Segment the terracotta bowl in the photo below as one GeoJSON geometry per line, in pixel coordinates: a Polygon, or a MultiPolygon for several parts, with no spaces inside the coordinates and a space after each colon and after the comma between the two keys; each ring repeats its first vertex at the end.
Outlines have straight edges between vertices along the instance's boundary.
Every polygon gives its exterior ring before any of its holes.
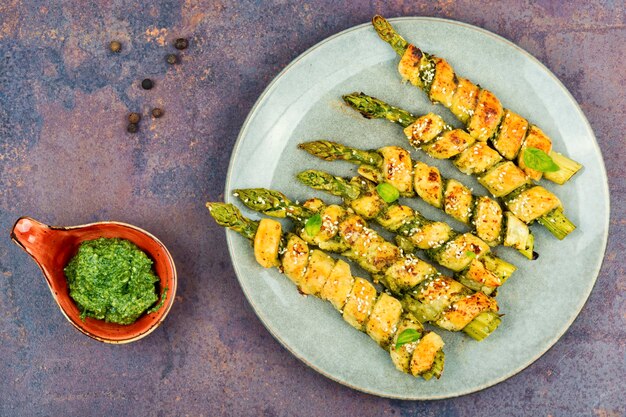
{"type": "Polygon", "coordinates": [[[119,344],[133,342],[149,334],[163,322],[173,303],[177,285],[177,275],[173,260],[167,249],[156,237],[137,227],[124,223],[108,221],[69,227],[56,227],[43,224],[29,217],[21,217],[15,224],[11,233],[12,239],[34,259],[42,270],[54,298],[65,316],[73,326],[86,335],[106,343],[119,344]],[[76,253],[81,242],[103,237],[128,239],[151,257],[154,262],[154,269],[160,280],[158,288],[162,296],[165,289],[167,289],[164,303],[156,312],[142,315],[137,321],[129,325],[121,325],[91,318],[80,320],[80,311],[69,295],[69,290],[63,269],[76,253]]]}

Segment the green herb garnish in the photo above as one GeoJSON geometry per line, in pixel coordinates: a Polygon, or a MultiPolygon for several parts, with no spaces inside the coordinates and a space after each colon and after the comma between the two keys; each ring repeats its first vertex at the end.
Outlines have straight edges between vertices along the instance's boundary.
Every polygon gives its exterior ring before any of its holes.
{"type": "Polygon", "coordinates": [[[546,152],[537,148],[529,147],[524,150],[523,160],[525,165],[530,168],[538,171],[545,172],[556,172],[560,170],[560,168],[546,152]]]}
{"type": "Polygon", "coordinates": [[[396,341],[395,348],[398,349],[405,344],[414,342],[419,340],[422,336],[422,334],[414,329],[406,329],[400,333],[396,341]]]}
{"type": "Polygon", "coordinates": [[[310,217],[305,223],[305,230],[308,235],[312,237],[316,236],[320,231],[321,229],[322,224],[322,220],[321,215],[318,213],[310,217]]]}
{"type": "Polygon", "coordinates": [[[476,257],[476,253],[472,251],[466,251],[465,254],[467,257],[474,258],[476,257]]]}
{"type": "Polygon", "coordinates": [[[400,194],[398,190],[392,185],[388,183],[382,183],[377,185],[376,189],[381,198],[386,202],[391,203],[395,201],[399,198],[400,194]]]}

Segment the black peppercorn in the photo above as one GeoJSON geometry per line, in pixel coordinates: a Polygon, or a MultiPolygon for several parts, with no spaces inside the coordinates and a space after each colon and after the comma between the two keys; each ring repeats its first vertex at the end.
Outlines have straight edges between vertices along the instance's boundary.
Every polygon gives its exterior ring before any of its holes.
{"type": "Polygon", "coordinates": [[[131,124],[136,124],[140,121],[141,117],[139,113],[134,112],[129,114],[128,119],[131,124]]]}
{"type": "Polygon", "coordinates": [[[154,85],[153,81],[149,79],[144,79],[141,84],[142,88],[146,90],[150,90],[154,85]]]}
{"type": "Polygon", "coordinates": [[[172,65],[178,63],[178,56],[175,54],[168,54],[166,57],[166,62],[172,65]]]}
{"type": "Polygon", "coordinates": [[[134,123],[129,123],[127,127],[127,131],[130,133],[136,133],[138,130],[138,124],[134,123]]]}
{"type": "Polygon", "coordinates": [[[162,117],[164,113],[162,109],[158,108],[154,108],[152,111],[152,115],[154,118],[158,118],[162,117]]]}
{"type": "Polygon", "coordinates": [[[187,48],[189,44],[187,39],[183,38],[179,38],[175,40],[174,44],[175,48],[179,50],[183,50],[187,48]]]}
{"type": "Polygon", "coordinates": [[[119,53],[121,50],[122,46],[120,42],[118,41],[111,41],[109,45],[110,50],[115,53],[119,53]]]}

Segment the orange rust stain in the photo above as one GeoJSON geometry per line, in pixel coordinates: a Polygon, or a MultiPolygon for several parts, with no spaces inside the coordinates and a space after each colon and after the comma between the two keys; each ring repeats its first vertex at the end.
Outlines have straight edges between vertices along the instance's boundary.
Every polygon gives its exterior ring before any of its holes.
{"type": "Polygon", "coordinates": [[[7,36],[15,35],[18,30],[19,24],[22,20],[22,19],[18,11],[18,6],[21,2],[14,0],[12,1],[0,2],[0,16],[4,16],[4,19],[0,19],[0,40],[7,36]]]}
{"type": "Polygon", "coordinates": [[[205,70],[204,68],[202,75],[200,76],[200,80],[203,81],[207,79],[211,74],[211,68],[206,68],[205,70]]]}
{"type": "Polygon", "coordinates": [[[209,7],[197,0],[186,0],[182,8],[182,26],[183,36],[187,32],[193,32],[201,23],[207,19],[219,19],[220,16],[225,9],[225,5],[220,1],[215,1],[211,2],[209,7]]]}
{"type": "Polygon", "coordinates": [[[624,415],[623,414],[617,411],[612,410],[608,410],[604,408],[596,408],[598,409],[594,409],[594,415],[600,417],[621,417],[624,415]]]}
{"type": "Polygon", "coordinates": [[[205,14],[203,13],[197,13],[193,15],[190,20],[190,28],[193,29],[205,18],[205,14]]]}
{"type": "Polygon", "coordinates": [[[146,40],[149,42],[155,42],[161,46],[165,46],[167,42],[166,43],[166,38],[168,34],[168,28],[161,28],[161,29],[154,27],[146,29],[145,34],[146,40]]]}

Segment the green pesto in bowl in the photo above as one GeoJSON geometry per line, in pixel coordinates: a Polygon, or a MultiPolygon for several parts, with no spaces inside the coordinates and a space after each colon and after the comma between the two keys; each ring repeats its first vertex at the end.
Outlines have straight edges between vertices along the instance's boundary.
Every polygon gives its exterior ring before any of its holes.
{"type": "Polygon", "coordinates": [[[76,303],[81,313],[81,319],[88,317],[125,325],[134,323],[144,312],[158,309],[159,305],[155,305],[158,299],[156,283],[160,280],[152,269],[153,261],[140,249],[130,241],[116,238],[101,238],[87,241],[81,244],[76,255],[72,258],[64,270],[69,286],[70,296],[76,303]]]}

